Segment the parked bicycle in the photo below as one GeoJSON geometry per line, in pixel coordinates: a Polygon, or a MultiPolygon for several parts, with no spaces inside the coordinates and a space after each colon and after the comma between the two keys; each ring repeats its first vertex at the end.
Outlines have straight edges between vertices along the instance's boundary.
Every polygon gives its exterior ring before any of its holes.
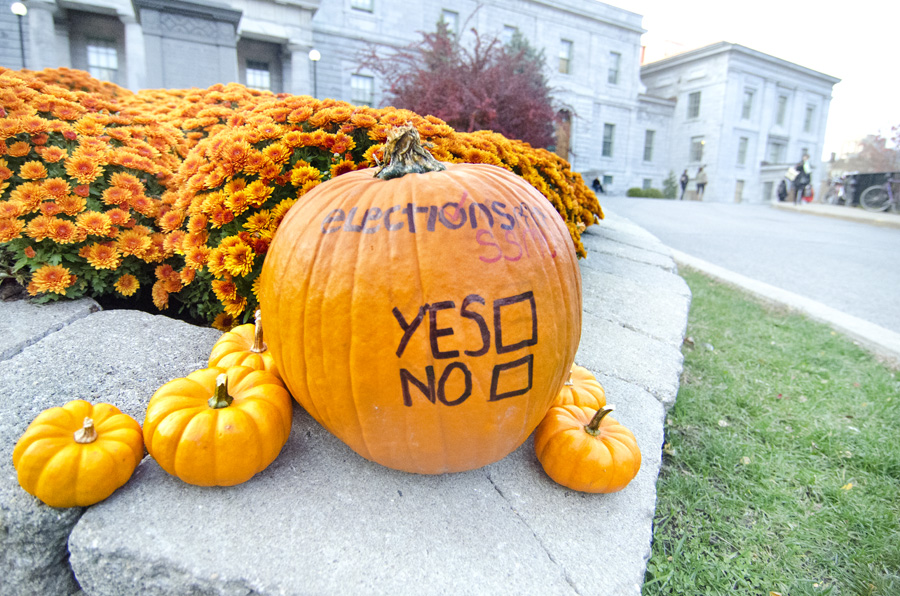
{"type": "Polygon", "coordinates": [[[852,204],[853,191],[855,186],[855,178],[850,175],[844,175],[839,177],[835,177],[831,180],[823,198],[823,203],[834,205],[848,205],[852,204]]]}
{"type": "Polygon", "coordinates": [[[900,178],[894,176],[894,174],[889,174],[887,180],[881,184],[870,186],[864,190],[860,196],[860,204],[866,211],[880,212],[885,211],[891,208],[895,211],[900,211],[900,204],[898,204],[898,196],[894,192],[894,186],[900,182],[900,178]]]}

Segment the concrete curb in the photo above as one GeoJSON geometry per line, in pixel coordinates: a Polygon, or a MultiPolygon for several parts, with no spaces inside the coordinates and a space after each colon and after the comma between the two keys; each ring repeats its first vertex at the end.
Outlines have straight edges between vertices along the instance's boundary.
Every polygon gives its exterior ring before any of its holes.
{"type": "Polygon", "coordinates": [[[678,265],[698,270],[720,281],[743,290],[764,301],[804,313],[811,318],[829,325],[870,351],[877,357],[893,368],[900,368],[900,334],[891,331],[854,316],[843,313],[814,300],[799,295],[752,279],[677,250],[672,250],[673,257],[678,265]]]}

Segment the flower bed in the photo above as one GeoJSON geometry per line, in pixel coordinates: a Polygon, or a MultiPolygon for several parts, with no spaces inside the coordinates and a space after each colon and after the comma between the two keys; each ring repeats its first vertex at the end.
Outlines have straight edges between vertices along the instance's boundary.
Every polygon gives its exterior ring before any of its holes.
{"type": "Polygon", "coordinates": [[[0,265],[15,274],[38,300],[111,295],[131,297],[150,290],[155,306],[164,311],[175,301],[192,316],[226,329],[249,317],[257,305],[256,283],[268,245],[286,211],[313,187],[343,173],[377,165],[389,129],[408,123],[415,126],[437,159],[450,162],[489,163],[514,171],[538,189],[564,218],[579,256],[586,257],[580,233],[604,214],[595,197],[565,160],[545,150],[486,131],[460,134],[437,118],[394,108],[377,109],[335,101],[254,91],[238,84],[216,85],[205,90],[146,90],[134,93],[67,68],[32,73],[0,69],[0,238],[0,265]]]}

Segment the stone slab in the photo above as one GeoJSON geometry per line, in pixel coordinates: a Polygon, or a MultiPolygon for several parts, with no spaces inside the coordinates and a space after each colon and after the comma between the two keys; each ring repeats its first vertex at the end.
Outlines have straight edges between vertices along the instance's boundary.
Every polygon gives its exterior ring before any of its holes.
{"type": "Polygon", "coordinates": [[[27,300],[14,300],[0,303],[0,361],[7,359],[49,334],[76,320],[100,310],[99,305],[92,299],[87,298],[73,301],[59,301],[41,305],[35,304],[27,300]]]}
{"type": "Polygon", "coordinates": [[[145,595],[194,594],[469,594],[480,593],[535,594],[640,594],[644,563],[649,555],[650,531],[662,440],[663,408],[651,395],[623,382],[609,378],[609,393],[618,397],[618,418],[633,429],[646,456],[639,476],[622,492],[612,495],[585,495],[558,486],[543,473],[530,441],[499,462],[476,471],[440,476],[423,476],[390,470],[359,457],[297,407],[291,438],[274,464],[249,482],[232,488],[204,488],[187,485],[163,472],[153,460],[146,458],[132,482],[108,500],[87,510],[69,539],[72,567],[86,593],[99,596],[138,593],[145,595]],[[603,559],[623,561],[621,565],[600,566],[584,552],[603,553],[603,559]]]}
{"type": "MultiPolygon", "coordinates": [[[[0,578],[5,587],[0,593],[53,595],[70,593],[77,588],[68,564],[67,541],[70,531],[83,512],[83,508],[59,509],[46,506],[20,488],[12,463],[12,452],[16,442],[30,422],[43,410],[76,399],[112,403],[141,422],[148,399],[157,386],[204,365],[210,349],[221,333],[213,329],[196,327],[166,317],[131,311],[101,311],[75,320],[6,360],[0,361],[0,578]]],[[[15,309],[15,303],[0,303],[0,319],[15,309]]]]}

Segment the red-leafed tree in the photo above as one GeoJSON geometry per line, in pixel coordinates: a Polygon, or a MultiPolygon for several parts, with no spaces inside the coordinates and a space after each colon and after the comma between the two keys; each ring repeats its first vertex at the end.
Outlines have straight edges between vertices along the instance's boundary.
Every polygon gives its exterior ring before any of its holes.
{"type": "Polygon", "coordinates": [[[421,40],[388,56],[382,56],[377,48],[370,48],[361,58],[360,67],[379,73],[385,85],[385,99],[392,106],[440,118],[459,131],[492,130],[510,138],[523,140],[536,147],[547,147],[553,144],[555,112],[544,72],[545,64],[542,52],[536,52],[517,32],[511,42],[504,45],[498,39],[481,36],[473,29],[474,40],[470,47],[464,47],[443,20],[438,22],[436,31],[422,34],[421,40]]]}

